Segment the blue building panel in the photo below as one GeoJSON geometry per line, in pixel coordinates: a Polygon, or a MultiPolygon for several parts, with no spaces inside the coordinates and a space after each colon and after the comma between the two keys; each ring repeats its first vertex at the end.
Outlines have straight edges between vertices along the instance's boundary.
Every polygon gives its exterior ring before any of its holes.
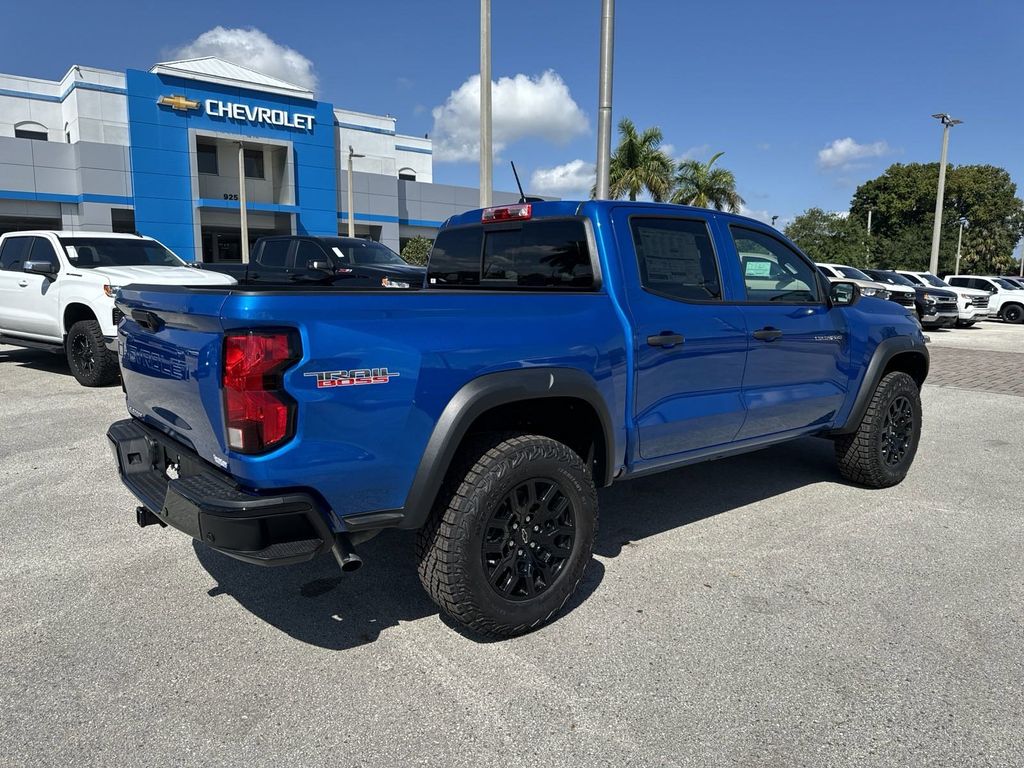
{"type": "MultiPolygon", "coordinates": [[[[139,231],[157,238],[189,260],[201,259],[200,244],[195,242],[195,224],[202,201],[194,198],[190,161],[190,130],[237,135],[255,140],[266,139],[291,143],[294,155],[296,206],[280,206],[281,211],[294,211],[298,232],[327,235],[337,233],[337,180],[333,106],[327,103],[128,69],[126,75],[135,215],[139,231]],[[160,98],[182,96],[174,105],[160,105],[160,98]]],[[[276,210],[262,205],[251,210],[276,210]]]]}

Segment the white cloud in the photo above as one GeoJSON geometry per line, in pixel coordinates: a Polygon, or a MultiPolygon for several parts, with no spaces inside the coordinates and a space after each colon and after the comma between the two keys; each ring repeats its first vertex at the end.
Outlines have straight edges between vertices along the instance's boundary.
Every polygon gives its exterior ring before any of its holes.
{"type": "Polygon", "coordinates": [[[532,172],[528,193],[572,199],[588,199],[596,178],[596,165],[577,158],[567,163],[550,168],[539,168],[532,172]]]}
{"type": "Polygon", "coordinates": [[[294,49],[277,43],[258,28],[228,28],[217,26],[199,35],[195,40],[171,51],[170,56],[176,59],[182,59],[214,56],[311,90],[315,89],[317,81],[312,62],[294,49]]]}
{"type": "Polygon", "coordinates": [[[675,159],[678,161],[683,161],[702,158],[710,158],[712,151],[711,144],[705,144],[689,147],[680,155],[675,159]]]}
{"type": "Polygon", "coordinates": [[[879,141],[868,144],[860,144],[850,137],[836,139],[818,152],[818,162],[821,167],[826,169],[841,168],[849,168],[855,161],[887,155],[892,151],[886,141],[879,141]]]}
{"type": "MultiPolygon", "coordinates": [[[[496,154],[510,143],[528,137],[539,137],[560,145],[577,135],[586,133],[589,126],[587,117],[572,97],[566,84],[556,72],[549,70],[535,78],[524,74],[501,78],[492,84],[493,147],[496,154]]],[[[444,104],[433,109],[434,160],[439,161],[467,161],[479,158],[479,75],[473,75],[449,95],[444,104]]]]}

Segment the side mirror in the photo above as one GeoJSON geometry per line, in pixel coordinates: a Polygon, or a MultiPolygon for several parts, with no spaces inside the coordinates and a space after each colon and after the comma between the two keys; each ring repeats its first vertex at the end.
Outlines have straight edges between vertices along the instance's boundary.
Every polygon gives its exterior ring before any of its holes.
{"type": "Polygon", "coordinates": [[[861,294],[860,289],[857,285],[851,282],[840,281],[831,284],[829,294],[831,302],[834,306],[849,306],[855,303],[859,300],[861,294]]]}
{"type": "Polygon", "coordinates": [[[50,261],[32,261],[30,260],[23,263],[23,271],[46,276],[51,277],[57,274],[58,270],[57,265],[50,261]]]}
{"type": "Polygon", "coordinates": [[[326,260],[319,260],[313,259],[307,261],[307,269],[314,271],[332,272],[332,266],[330,262],[326,260]]]}

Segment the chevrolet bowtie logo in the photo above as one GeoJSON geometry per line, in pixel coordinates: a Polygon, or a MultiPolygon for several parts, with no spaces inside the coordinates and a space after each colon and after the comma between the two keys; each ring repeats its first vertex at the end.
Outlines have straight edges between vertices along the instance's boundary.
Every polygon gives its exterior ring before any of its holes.
{"type": "Polygon", "coordinates": [[[173,95],[171,96],[161,96],[158,100],[158,104],[162,106],[168,106],[175,110],[186,111],[200,108],[200,102],[193,100],[181,95],[173,95]]]}

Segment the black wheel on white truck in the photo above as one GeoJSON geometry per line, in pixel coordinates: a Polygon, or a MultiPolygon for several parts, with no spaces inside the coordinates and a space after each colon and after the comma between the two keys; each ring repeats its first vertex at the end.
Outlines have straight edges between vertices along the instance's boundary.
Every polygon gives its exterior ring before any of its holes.
{"type": "Polygon", "coordinates": [[[117,355],[106,348],[105,340],[98,322],[94,319],[76,321],[68,331],[65,344],[67,360],[72,373],[78,382],[84,386],[91,387],[105,386],[116,382],[119,372],[117,355]]]}
{"type": "Polygon", "coordinates": [[[1017,324],[1024,322],[1024,305],[1013,303],[1004,305],[1002,309],[1001,314],[1002,318],[1008,323],[1017,324]]]}
{"type": "Polygon", "coordinates": [[[420,581],[439,607],[459,622],[482,634],[504,637],[525,633],[542,625],[564,606],[577,587],[590,560],[598,521],[597,497],[593,478],[584,461],[566,445],[542,435],[498,434],[467,446],[448,476],[427,525],[419,532],[417,547],[420,581]]]}

